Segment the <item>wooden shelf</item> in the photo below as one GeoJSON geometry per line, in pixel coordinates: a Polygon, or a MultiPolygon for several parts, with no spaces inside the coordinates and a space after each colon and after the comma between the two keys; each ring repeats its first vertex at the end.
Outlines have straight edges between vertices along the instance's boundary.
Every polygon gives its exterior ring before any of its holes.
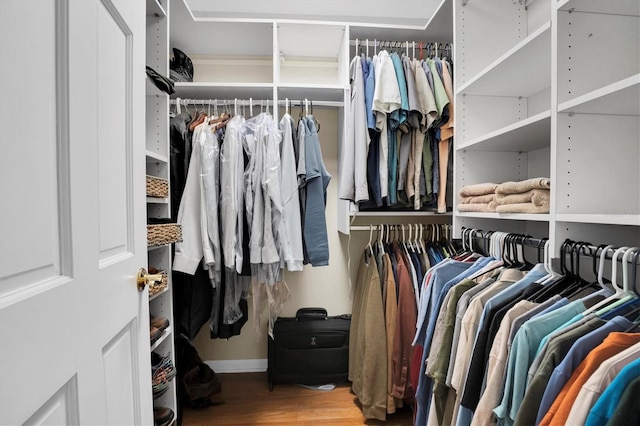
{"type": "Polygon", "coordinates": [[[556,220],[560,222],[583,223],[601,224],[620,225],[640,226],[640,214],[636,215],[608,214],[556,214],[556,220]]]}
{"type": "Polygon", "coordinates": [[[551,38],[550,22],[548,22],[519,43],[458,89],[457,93],[461,95],[473,95],[519,97],[528,97],[550,87],[551,81],[551,74],[549,66],[551,58],[551,38]]]}
{"type": "Polygon", "coordinates": [[[559,11],[580,12],[623,15],[630,16],[640,16],[640,3],[636,0],[619,0],[613,1],[591,0],[561,0],[556,4],[559,11]]]}
{"type": "Polygon", "coordinates": [[[558,108],[558,112],[573,113],[606,114],[615,115],[640,115],[640,73],[585,94],[574,99],[559,104],[558,108]]]}
{"type": "Polygon", "coordinates": [[[508,220],[531,221],[548,222],[550,218],[550,214],[516,214],[484,213],[462,212],[457,212],[456,217],[475,218],[493,219],[508,220]]]}
{"type": "Polygon", "coordinates": [[[550,127],[551,123],[550,116],[550,111],[546,111],[471,140],[465,143],[461,143],[456,149],[461,150],[511,151],[514,152],[527,152],[551,146],[550,145],[550,127]]]}

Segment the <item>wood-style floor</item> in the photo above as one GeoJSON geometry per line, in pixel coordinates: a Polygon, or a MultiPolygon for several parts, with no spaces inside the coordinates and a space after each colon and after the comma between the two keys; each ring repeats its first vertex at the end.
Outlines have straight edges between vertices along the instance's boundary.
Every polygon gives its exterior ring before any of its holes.
{"type": "Polygon", "coordinates": [[[222,385],[222,393],[216,396],[225,402],[202,410],[195,410],[185,407],[183,414],[182,426],[235,425],[378,425],[399,426],[412,425],[412,413],[408,406],[387,417],[387,422],[365,419],[356,398],[350,391],[349,384],[341,384],[331,391],[320,391],[307,389],[296,385],[275,385],[273,392],[269,391],[266,373],[244,373],[240,374],[219,374],[222,385]]]}

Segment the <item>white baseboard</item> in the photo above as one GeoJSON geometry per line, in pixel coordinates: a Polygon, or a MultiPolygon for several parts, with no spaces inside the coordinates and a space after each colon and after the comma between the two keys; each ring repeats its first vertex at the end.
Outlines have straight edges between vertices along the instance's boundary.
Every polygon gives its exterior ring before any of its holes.
{"type": "Polygon", "coordinates": [[[263,372],[267,371],[268,363],[268,359],[245,359],[243,360],[208,360],[204,362],[211,367],[216,373],[234,373],[257,372],[263,372]]]}

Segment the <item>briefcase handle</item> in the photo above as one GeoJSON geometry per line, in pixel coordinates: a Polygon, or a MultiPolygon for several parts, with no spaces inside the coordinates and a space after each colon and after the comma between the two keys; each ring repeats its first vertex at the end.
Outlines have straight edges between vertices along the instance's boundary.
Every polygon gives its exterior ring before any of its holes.
{"type": "Polygon", "coordinates": [[[314,307],[309,308],[303,308],[299,309],[296,313],[296,319],[299,321],[322,320],[327,320],[327,310],[324,308],[314,307]]]}

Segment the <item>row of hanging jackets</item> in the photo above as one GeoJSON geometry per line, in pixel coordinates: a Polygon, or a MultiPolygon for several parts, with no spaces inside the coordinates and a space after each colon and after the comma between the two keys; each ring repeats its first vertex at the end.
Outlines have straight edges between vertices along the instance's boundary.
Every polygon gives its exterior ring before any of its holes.
{"type": "Polygon", "coordinates": [[[346,140],[342,152],[339,197],[359,204],[360,209],[387,207],[419,209],[436,206],[439,212],[447,212],[446,191],[450,173],[450,148],[452,141],[454,124],[453,115],[453,71],[451,61],[437,57],[424,60],[413,59],[383,50],[371,59],[363,55],[354,57],[350,64],[351,101],[346,140]]]}
{"type": "Polygon", "coordinates": [[[387,414],[394,414],[396,409],[412,402],[414,395],[414,390],[409,379],[410,367],[409,363],[413,349],[411,343],[414,334],[419,296],[419,284],[427,270],[453,253],[454,249],[447,242],[387,241],[383,239],[373,245],[369,244],[363,253],[360,261],[353,300],[349,347],[349,379],[352,383],[352,390],[360,400],[365,417],[385,421],[387,414]]]}
{"type": "Polygon", "coordinates": [[[323,163],[316,122],[313,116],[301,117],[297,125],[288,113],[277,123],[267,111],[250,118],[225,114],[218,117],[209,117],[203,112],[193,116],[186,111],[171,119],[171,181],[173,206],[179,205],[175,220],[182,226],[183,241],[175,244],[173,271],[179,288],[181,279],[192,284],[195,278],[202,287],[204,280],[211,291],[202,289],[199,295],[188,294],[177,302],[176,315],[187,328],[186,333],[191,339],[204,322],[209,322],[212,338],[238,335],[247,318],[247,294],[252,293],[252,308],[257,332],[261,333],[260,312],[269,307],[269,332],[290,293],[282,275],[285,267],[290,271],[301,271],[306,263],[316,266],[328,265],[329,256],[325,212],[327,187],[331,178],[323,163]],[[211,298],[197,301],[203,295],[211,298]]]}
{"type": "MultiPolygon", "coordinates": [[[[621,397],[635,379],[631,392],[638,387],[640,347],[637,294],[627,293],[623,303],[610,303],[623,300],[607,286],[570,274],[560,275],[548,270],[545,264],[506,260],[495,248],[489,256],[468,252],[446,260],[427,270],[421,286],[410,380],[415,389],[415,425],[518,425],[607,424],[629,424],[630,419],[638,419],[636,402],[621,397]]],[[[496,233],[492,236],[498,247],[504,246],[508,234],[496,233]]]]}

